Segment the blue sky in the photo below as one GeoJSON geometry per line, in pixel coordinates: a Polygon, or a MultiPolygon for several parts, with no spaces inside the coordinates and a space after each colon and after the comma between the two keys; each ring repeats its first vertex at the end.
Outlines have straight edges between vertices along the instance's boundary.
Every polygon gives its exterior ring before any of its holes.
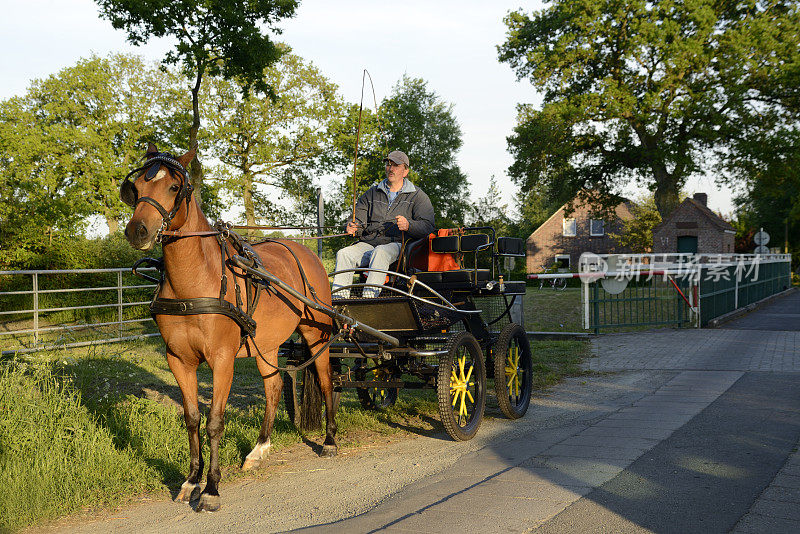
{"type": "MultiPolygon", "coordinates": [[[[518,82],[508,65],[497,62],[496,46],[504,41],[505,31],[502,19],[510,11],[522,6],[528,11],[541,7],[541,2],[460,0],[410,0],[390,3],[361,0],[302,0],[296,17],[279,23],[284,32],[278,39],[288,43],[297,54],[315,63],[327,77],[337,83],[344,98],[352,102],[360,101],[362,72],[366,68],[372,75],[378,101],[389,95],[393,86],[404,74],[425,79],[430,88],[454,106],[454,113],[462,128],[464,144],[458,156],[459,165],[471,182],[473,199],[485,195],[490,177],[495,176],[506,202],[512,204],[517,190],[505,173],[512,160],[506,149],[506,139],[515,124],[517,103],[540,103],[540,97],[528,82],[518,82]]],[[[149,42],[145,47],[132,47],[125,42],[124,34],[99,17],[96,5],[92,0],[0,0],[4,16],[0,22],[0,74],[0,99],[24,93],[31,79],[44,77],[93,53],[103,56],[113,52],[134,52],[153,60],[159,60],[171,44],[166,41],[149,42]]],[[[708,192],[710,208],[727,213],[733,210],[729,190],[718,190],[710,178],[692,179],[687,186],[687,193],[708,192]]],[[[623,194],[636,197],[637,189],[628,189],[623,194]]]]}

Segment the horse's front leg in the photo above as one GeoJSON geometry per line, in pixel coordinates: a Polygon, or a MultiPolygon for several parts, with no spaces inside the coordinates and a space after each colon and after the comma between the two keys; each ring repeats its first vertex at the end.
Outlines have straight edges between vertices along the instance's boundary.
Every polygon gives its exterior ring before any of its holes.
{"type": "Polygon", "coordinates": [[[275,369],[278,362],[278,347],[271,351],[256,354],[257,366],[264,382],[266,404],[264,417],[258,439],[252,451],[248,454],[242,467],[245,471],[258,468],[269,452],[271,445],[271,434],[282,390],[282,379],[279,371],[275,369]]]}
{"type": "Polygon", "coordinates": [[[201,444],[199,428],[200,424],[200,413],[198,408],[197,387],[197,365],[187,364],[168,349],[167,354],[167,360],[170,368],[177,381],[181,391],[185,422],[189,439],[190,461],[189,474],[175,499],[176,502],[189,503],[194,495],[200,491],[200,484],[203,468],[203,459],[201,453],[201,444]]]}
{"type": "Polygon", "coordinates": [[[213,397],[206,427],[210,450],[209,465],[207,476],[206,485],[200,497],[200,501],[196,510],[212,512],[218,510],[220,506],[220,499],[218,488],[221,477],[221,472],[219,462],[219,444],[224,431],[224,413],[232,383],[235,351],[228,354],[222,355],[208,360],[211,365],[213,361],[212,371],[213,379],[213,397]]]}

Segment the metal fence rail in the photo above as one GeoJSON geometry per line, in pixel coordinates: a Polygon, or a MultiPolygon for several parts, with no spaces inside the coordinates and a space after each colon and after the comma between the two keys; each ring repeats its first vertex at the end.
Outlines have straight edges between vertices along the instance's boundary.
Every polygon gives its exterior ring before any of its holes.
{"type": "MultiPolygon", "coordinates": [[[[35,270],[11,271],[0,271],[0,347],[3,353],[28,352],[59,347],[74,347],[154,336],[158,335],[148,309],[150,295],[156,286],[152,284],[140,284],[138,278],[134,278],[129,268],[109,269],[35,270]]],[[[156,271],[152,268],[140,270],[156,271]]]]}
{"type": "Polygon", "coordinates": [[[612,257],[617,278],[628,283],[621,292],[606,291],[602,280],[594,280],[582,286],[584,327],[597,333],[605,329],[634,328],[648,326],[703,327],[716,318],[780,292],[791,287],[791,256],[787,254],[755,255],[681,255],[670,258],[656,258],[651,255],[620,255],[612,257]]]}

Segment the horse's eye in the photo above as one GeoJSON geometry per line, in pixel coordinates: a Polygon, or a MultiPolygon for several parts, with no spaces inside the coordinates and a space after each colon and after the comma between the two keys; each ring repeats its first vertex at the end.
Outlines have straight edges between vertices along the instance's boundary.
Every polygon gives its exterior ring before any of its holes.
{"type": "Polygon", "coordinates": [[[170,189],[172,192],[176,193],[180,190],[180,186],[177,184],[173,184],[170,189]]]}

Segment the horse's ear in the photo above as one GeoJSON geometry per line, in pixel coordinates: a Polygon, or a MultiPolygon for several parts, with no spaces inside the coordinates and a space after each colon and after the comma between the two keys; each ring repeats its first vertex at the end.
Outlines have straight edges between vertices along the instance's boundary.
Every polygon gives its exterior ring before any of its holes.
{"type": "Polygon", "coordinates": [[[147,150],[145,156],[148,159],[156,155],[158,152],[156,145],[151,142],[148,142],[147,150]]]}
{"type": "Polygon", "coordinates": [[[191,149],[177,159],[184,168],[188,168],[189,165],[196,156],[197,148],[197,143],[191,149]]]}

